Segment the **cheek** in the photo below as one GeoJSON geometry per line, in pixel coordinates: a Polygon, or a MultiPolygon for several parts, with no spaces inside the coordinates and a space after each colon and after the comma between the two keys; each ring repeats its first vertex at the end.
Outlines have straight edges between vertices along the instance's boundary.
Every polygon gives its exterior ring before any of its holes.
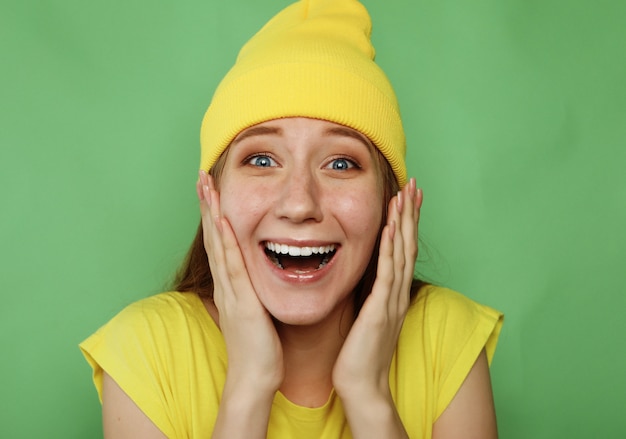
{"type": "Polygon", "coordinates": [[[337,214],[341,219],[347,232],[365,237],[372,237],[363,241],[372,242],[378,234],[382,220],[382,194],[377,194],[377,190],[371,191],[356,191],[349,195],[345,196],[340,200],[334,200],[334,205],[337,206],[337,214]]]}
{"type": "Polygon", "coordinates": [[[229,185],[225,185],[221,188],[220,195],[220,201],[221,213],[229,222],[241,247],[243,248],[247,247],[254,229],[267,210],[269,203],[267,196],[264,196],[262,187],[257,187],[253,190],[249,187],[245,189],[229,185]]]}

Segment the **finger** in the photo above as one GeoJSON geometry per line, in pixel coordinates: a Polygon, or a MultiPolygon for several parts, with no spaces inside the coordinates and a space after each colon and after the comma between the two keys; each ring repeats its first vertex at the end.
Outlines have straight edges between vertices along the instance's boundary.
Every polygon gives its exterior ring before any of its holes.
{"type": "Polygon", "coordinates": [[[233,300],[244,298],[255,305],[259,302],[249,277],[243,256],[234,232],[228,221],[221,213],[221,207],[219,193],[216,189],[214,178],[210,175],[204,175],[204,191],[209,209],[208,218],[213,225],[210,229],[210,241],[215,243],[214,262],[216,269],[220,276],[220,281],[224,290],[224,294],[230,294],[233,300]]]}
{"type": "Polygon", "coordinates": [[[415,208],[416,225],[416,236],[419,236],[418,231],[419,221],[420,217],[420,213],[423,201],[423,190],[420,188],[416,189],[415,203],[414,210],[415,208]]]}
{"type": "Polygon", "coordinates": [[[200,207],[202,218],[203,235],[205,251],[206,251],[214,283],[214,291],[213,298],[219,312],[223,314],[225,307],[225,300],[232,298],[230,283],[228,280],[229,276],[226,267],[226,258],[220,229],[221,227],[221,218],[219,198],[217,191],[211,189],[211,178],[204,172],[200,172],[200,183],[202,195],[200,202],[200,207]]]}
{"type": "MultiPolygon", "coordinates": [[[[382,230],[379,248],[379,254],[375,281],[372,287],[372,291],[366,299],[359,314],[360,318],[364,318],[375,319],[372,321],[383,323],[387,315],[389,298],[394,278],[393,249],[393,237],[395,236],[396,224],[392,219],[382,230]]],[[[396,202],[394,198],[390,204],[391,211],[391,204],[396,202]]]]}
{"type": "Polygon", "coordinates": [[[416,187],[416,183],[414,178],[411,178],[406,188],[407,194],[407,204],[406,208],[403,212],[403,231],[405,247],[405,253],[407,260],[407,271],[412,278],[415,260],[417,256],[417,224],[418,216],[417,199],[418,191],[416,187]]]}
{"type": "MultiPolygon", "coordinates": [[[[203,200],[203,196],[201,179],[199,178],[196,183],[196,190],[198,198],[201,202],[203,200]]],[[[201,170],[200,172],[202,172],[201,170]]]]}
{"type": "MultiPolygon", "coordinates": [[[[413,194],[412,199],[412,215],[410,215],[410,219],[405,224],[408,230],[405,242],[405,246],[407,258],[411,261],[410,266],[410,270],[407,270],[407,281],[411,283],[414,273],[415,265],[419,251],[418,230],[420,215],[420,211],[423,198],[423,194],[422,190],[416,187],[415,179],[411,178],[410,185],[412,186],[411,190],[413,194]]],[[[408,212],[407,213],[407,217],[409,217],[408,212]]]]}
{"type": "Polygon", "coordinates": [[[198,193],[200,211],[202,223],[204,244],[205,250],[210,254],[211,242],[211,233],[210,233],[212,225],[210,220],[211,216],[210,211],[210,197],[208,194],[207,173],[203,170],[199,170],[199,178],[196,184],[196,189],[198,193]]]}
{"type": "Polygon", "coordinates": [[[389,298],[392,291],[394,279],[396,275],[394,264],[394,240],[397,233],[397,222],[398,218],[397,209],[398,203],[403,202],[395,195],[388,204],[387,209],[387,223],[381,232],[376,277],[370,296],[368,297],[364,306],[369,302],[375,302],[374,308],[378,310],[387,312],[389,307],[389,298]]]}
{"type": "Polygon", "coordinates": [[[397,204],[399,220],[398,235],[394,239],[394,263],[397,275],[394,285],[394,301],[390,305],[390,311],[394,311],[400,315],[404,314],[408,308],[410,297],[410,290],[413,278],[414,268],[417,252],[417,219],[416,198],[418,194],[415,179],[412,177],[399,194],[398,197],[402,202],[397,204]]]}
{"type": "Polygon", "coordinates": [[[201,194],[200,201],[200,207],[203,229],[203,237],[205,240],[205,249],[207,253],[211,253],[212,244],[219,241],[219,234],[215,234],[214,228],[218,227],[215,220],[219,218],[219,195],[213,191],[211,191],[207,182],[207,176],[201,174],[199,185],[199,189],[201,194]]]}
{"type": "Polygon", "coordinates": [[[229,282],[231,286],[232,293],[237,300],[250,306],[249,310],[261,310],[263,309],[251,283],[243,255],[235,234],[230,224],[226,218],[222,217],[220,220],[222,233],[221,234],[224,252],[225,264],[229,282]]]}
{"type": "Polygon", "coordinates": [[[394,214],[394,219],[397,223],[397,229],[393,241],[393,251],[394,277],[389,304],[389,312],[393,315],[404,312],[408,300],[404,297],[409,294],[403,288],[405,283],[407,259],[405,252],[407,228],[406,223],[411,219],[407,217],[407,211],[412,211],[412,201],[408,194],[407,186],[397,194],[398,202],[394,214]]]}

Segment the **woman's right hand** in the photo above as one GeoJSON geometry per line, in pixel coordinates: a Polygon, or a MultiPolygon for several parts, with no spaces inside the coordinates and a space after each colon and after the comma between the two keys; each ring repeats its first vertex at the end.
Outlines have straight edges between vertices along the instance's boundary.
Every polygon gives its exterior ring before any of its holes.
{"type": "MultiPolygon", "coordinates": [[[[221,216],[219,194],[215,187],[213,178],[201,170],[197,188],[202,218],[204,246],[207,254],[214,283],[213,301],[219,313],[218,323],[225,340],[228,358],[227,375],[214,436],[240,437],[232,428],[241,429],[251,428],[248,432],[262,430],[258,437],[265,437],[269,413],[275,392],[279,389],[284,377],[283,355],[281,344],[270,315],[259,300],[250,279],[235,235],[227,219],[221,216]],[[256,429],[243,420],[256,424],[265,422],[265,430],[261,424],[256,429]]],[[[254,437],[248,434],[241,437],[254,437]]]]}

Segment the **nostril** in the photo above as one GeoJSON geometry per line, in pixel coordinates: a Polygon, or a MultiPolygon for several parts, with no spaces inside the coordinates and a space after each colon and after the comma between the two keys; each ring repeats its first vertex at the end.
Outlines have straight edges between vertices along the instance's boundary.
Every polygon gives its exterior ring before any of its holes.
{"type": "Polygon", "coordinates": [[[310,220],[320,221],[322,218],[322,211],[321,211],[317,187],[306,179],[299,179],[296,181],[291,181],[286,183],[283,187],[281,196],[276,206],[278,216],[287,219],[298,222],[310,220]]]}

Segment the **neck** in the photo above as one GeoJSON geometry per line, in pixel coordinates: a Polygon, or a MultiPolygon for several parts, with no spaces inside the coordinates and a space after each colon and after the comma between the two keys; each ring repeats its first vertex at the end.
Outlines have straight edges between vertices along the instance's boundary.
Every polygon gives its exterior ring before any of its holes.
{"type": "Polygon", "coordinates": [[[280,390],[287,399],[296,404],[309,407],[320,407],[326,403],[332,390],[332,371],[337,358],[354,320],[352,306],[347,306],[338,310],[326,319],[314,325],[301,326],[287,325],[276,321],[276,328],[282,343],[285,372],[285,378],[280,390]]]}

